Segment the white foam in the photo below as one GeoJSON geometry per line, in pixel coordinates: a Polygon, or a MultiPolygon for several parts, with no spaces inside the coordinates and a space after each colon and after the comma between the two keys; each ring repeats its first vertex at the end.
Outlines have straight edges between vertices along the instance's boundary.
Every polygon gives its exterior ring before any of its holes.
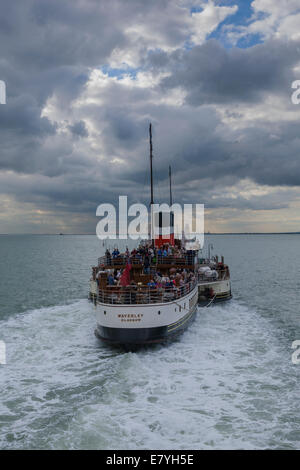
{"type": "Polygon", "coordinates": [[[167,346],[157,346],[134,353],[126,353],[103,345],[94,338],[93,332],[95,325],[94,306],[83,300],[70,305],[34,310],[0,323],[1,337],[7,343],[7,365],[1,368],[0,412],[2,419],[0,446],[4,448],[153,448],[157,449],[224,448],[298,448],[300,440],[296,422],[299,418],[297,381],[300,369],[292,366],[289,353],[278,339],[271,323],[252,310],[234,301],[222,306],[199,310],[196,320],[179,340],[167,346]]]}

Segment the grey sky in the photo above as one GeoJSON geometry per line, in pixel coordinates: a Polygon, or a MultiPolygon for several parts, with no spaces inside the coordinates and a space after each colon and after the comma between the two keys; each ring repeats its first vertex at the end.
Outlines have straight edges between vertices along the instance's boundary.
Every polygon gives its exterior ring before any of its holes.
{"type": "Polygon", "coordinates": [[[242,1],[134,0],[32,0],[11,2],[0,0],[2,14],[0,20],[0,79],[5,81],[7,89],[7,104],[0,107],[0,233],[95,233],[97,205],[104,202],[116,202],[119,195],[128,195],[131,202],[148,202],[149,187],[148,162],[148,125],[152,120],[154,131],[155,198],[160,203],[168,196],[167,183],[168,165],[172,165],[175,202],[203,202],[206,207],[206,229],[213,231],[300,231],[300,182],[299,151],[300,107],[291,103],[292,81],[300,78],[299,2],[286,0],[283,8],[271,7],[268,0],[253,1],[248,21],[240,20],[242,1]],[[248,40],[246,48],[241,41],[248,40]]]}

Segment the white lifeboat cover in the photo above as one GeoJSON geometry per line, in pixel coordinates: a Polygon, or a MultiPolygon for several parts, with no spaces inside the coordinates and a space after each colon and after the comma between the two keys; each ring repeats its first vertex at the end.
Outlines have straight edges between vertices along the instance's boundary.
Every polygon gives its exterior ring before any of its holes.
{"type": "Polygon", "coordinates": [[[200,273],[205,273],[206,271],[210,271],[210,267],[208,266],[202,266],[204,267],[200,267],[199,270],[200,273]]]}
{"type": "Polygon", "coordinates": [[[209,270],[206,270],[204,274],[205,274],[206,277],[213,277],[213,272],[209,267],[209,270]]]}

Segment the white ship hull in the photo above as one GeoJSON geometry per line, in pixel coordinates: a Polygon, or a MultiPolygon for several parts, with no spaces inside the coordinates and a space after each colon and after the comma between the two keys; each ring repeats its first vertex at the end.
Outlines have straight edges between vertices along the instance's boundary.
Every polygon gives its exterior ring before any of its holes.
{"type": "Polygon", "coordinates": [[[166,303],[140,304],[105,304],[95,300],[96,310],[96,317],[97,325],[95,333],[98,338],[113,343],[128,345],[134,345],[163,342],[173,338],[184,331],[193,319],[196,313],[198,302],[198,286],[196,285],[193,290],[185,296],[175,301],[171,301],[166,303]]]}
{"type": "Polygon", "coordinates": [[[211,289],[213,293],[213,302],[215,303],[224,301],[232,299],[231,288],[231,283],[229,278],[224,280],[216,280],[212,281],[202,282],[198,284],[199,304],[201,305],[207,304],[208,299],[206,297],[206,291],[211,289]]]}

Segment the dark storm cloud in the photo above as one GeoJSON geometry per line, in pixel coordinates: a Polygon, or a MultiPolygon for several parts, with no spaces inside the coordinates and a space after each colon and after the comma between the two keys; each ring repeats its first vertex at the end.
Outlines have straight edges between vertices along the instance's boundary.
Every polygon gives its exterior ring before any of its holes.
{"type": "MultiPolygon", "coordinates": [[[[8,2],[1,0],[0,5],[3,14],[0,25],[0,56],[9,56],[16,65],[33,71],[52,67],[76,65],[95,66],[103,65],[114,48],[128,45],[130,40],[125,30],[129,27],[150,23],[152,34],[159,34],[170,42],[180,43],[185,37],[186,32],[183,28],[181,18],[175,14],[181,10],[172,4],[171,0],[111,0],[109,2],[96,0],[87,0],[83,2],[79,0],[33,0],[8,2]],[[174,15],[170,15],[170,5],[174,15]]],[[[147,44],[147,38],[137,34],[133,41],[147,44]]]]}
{"type": "Polygon", "coordinates": [[[187,90],[187,103],[196,106],[206,103],[215,103],[256,102],[262,99],[264,94],[277,92],[281,94],[286,90],[287,97],[289,97],[291,83],[295,76],[292,69],[300,60],[300,42],[274,40],[245,49],[234,48],[226,49],[215,40],[211,40],[188,51],[177,52],[169,56],[162,52],[153,53],[149,57],[149,62],[152,67],[169,67],[172,72],[170,76],[164,79],[162,84],[165,89],[179,86],[187,90]]]}
{"type": "Polygon", "coordinates": [[[1,192],[44,209],[62,212],[95,214],[96,206],[102,202],[116,202],[119,194],[128,194],[131,202],[148,202],[149,187],[148,132],[149,120],[153,122],[155,196],[157,201],[168,197],[168,166],[172,163],[175,199],[179,202],[202,202],[211,207],[229,207],[273,210],[288,206],[288,198],[281,200],[274,196],[228,197],[225,189],[247,178],[264,185],[300,186],[298,123],[287,121],[279,115],[271,124],[258,117],[239,130],[223,121],[218,111],[219,106],[227,107],[226,117],[245,119],[239,104],[253,106],[264,101],[267,96],[283,97],[290,104],[291,82],[295,77],[292,69],[300,60],[300,42],[274,40],[246,49],[226,49],[214,39],[187,51],[181,47],[188,34],[174,1],[113,0],[109,2],[90,0],[34,0],[9,2],[0,0],[1,11],[6,11],[0,20],[0,78],[7,83],[7,105],[0,107],[0,182],[1,192]],[[131,51],[144,72],[152,72],[154,78],[162,72],[168,74],[161,82],[144,86],[126,85],[120,80],[113,80],[103,88],[92,90],[92,99],[75,106],[74,102],[86,92],[92,69],[106,65],[113,50],[120,50],[120,57],[131,51]],[[183,105],[175,105],[163,100],[177,88],[184,89],[186,96],[183,105]],[[53,121],[43,113],[46,103],[52,99],[56,110],[53,121]],[[224,195],[213,192],[224,186],[224,195]],[[61,113],[63,125],[55,120],[61,113]],[[159,41],[166,46],[165,51],[159,48],[159,41]]]}
{"type": "MultiPolygon", "coordinates": [[[[185,90],[186,94],[185,102],[198,110],[203,109],[203,104],[227,106],[227,116],[243,119],[243,114],[239,114],[237,106],[248,104],[250,108],[255,105],[265,103],[265,114],[270,109],[268,118],[272,116],[273,109],[266,101],[266,97],[285,100],[285,111],[290,108],[291,84],[297,77],[293,68],[300,63],[300,41],[273,40],[247,49],[234,48],[227,50],[214,39],[189,51],[177,51],[171,54],[158,51],[148,56],[148,63],[153,70],[171,71],[170,75],[161,82],[162,91],[179,87],[185,90]]],[[[267,122],[258,117],[250,122],[247,128],[234,132],[230,125],[224,126],[217,120],[206,133],[201,131],[200,122],[196,139],[196,128],[181,152],[182,162],[190,162],[190,171],[185,172],[187,181],[191,177],[215,177],[216,182],[229,174],[236,178],[251,178],[259,184],[296,186],[300,186],[299,158],[300,143],[299,136],[299,124],[278,115],[276,119],[267,122]]]]}
{"type": "Polygon", "coordinates": [[[86,127],[86,125],[84,121],[78,121],[73,124],[68,126],[69,130],[71,131],[73,135],[80,137],[88,137],[88,131],[86,127]]]}
{"type": "Polygon", "coordinates": [[[51,124],[47,118],[40,116],[40,109],[32,96],[23,94],[17,98],[10,101],[9,106],[1,107],[0,120],[0,126],[1,132],[5,131],[12,130],[16,133],[30,136],[42,136],[55,133],[55,125],[51,124]]]}
{"type": "Polygon", "coordinates": [[[106,2],[95,2],[87,0],[83,3],[77,0],[34,0],[10,2],[3,0],[0,3],[1,11],[5,12],[5,27],[0,30],[0,53],[4,55],[10,55],[12,61],[17,65],[33,71],[54,67],[79,64],[89,66],[106,58],[113,48],[124,43],[126,38],[122,31],[113,20],[113,9],[107,8],[106,2]]]}
{"type": "MultiPolygon", "coordinates": [[[[76,0],[34,0],[9,2],[0,0],[0,7],[3,14],[0,24],[0,65],[1,79],[7,83],[7,106],[0,109],[1,134],[0,167],[26,173],[39,171],[43,174],[57,174],[64,166],[61,161],[64,155],[69,155],[70,143],[66,141],[64,150],[61,142],[57,158],[42,145],[45,136],[54,132],[56,124],[51,124],[46,117],[41,117],[42,110],[47,100],[55,93],[61,104],[67,108],[83,89],[89,77],[90,67],[102,67],[114,49],[125,47],[130,41],[124,29],[136,24],[136,14],[142,10],[141,23],[147,19],[153,23],[153,31],[167,20],[165,10],[171,5],[169,0],[148,2],[139,0],[113,0],[108,3],[91,0],[83,2],[76,0]],[[157,7],[162,14],[157,19],[157,7]]],[[[115,121],[108,116],[107,122],[112,121],[112,133],[117,139],[130,140],[127,134],[131,132],[131,127],[121,115],[115,121]]],[[[162,33],[170,40],[182,40],[184,36],[179,25],[180,19],[169,17],[169,27],[162,33]]],[[[88,130],[73,123],[70,128],[74,136],[87,136],[88,130]]],[[[147,39],[137,35],[133,42],[147,43],[147,39]]],[[[130,136],[136,135],[135,129],[130,136]]]]}
{"type": "MultiPolygon", "coordinates": [[[[28,174],[40,173],[51,177],[68,172],[74,173],[87,163],[85,156],[72,155],[72,144],[66,139],[52,146],[45,142],[46,137],[55,136],[56,125],[41,115],[45,101],[55,93],[62,105],[69,106],[73,98],[76,98],[88,80],[89,72],[86,66],[101,63],[117,44],[123,44],[125,37],[117,25],[111,27],[109,13],[103,14],[107,9],[104,4],[100,5],[95,2],[86,2],[86,9],[81,2],[67,1],[63,2],[38,0],[25,2],[0,2],[1,11],[6,13],[1,19],[0,30],[0,64],[1,78],[7,83],[7,105],[0,108],[0,168],[28,174]]],[[[84,123],[80,122],[69,126],[74,136],[87,136],[88,132],[84,123]]]]}
{"type": "MultiPolygon", "coordinates": [[[[210,185],[233,184],[244,178],[250,178],[258,184],[296,186],[300,186],[299,157],[299,123],[281,120],[279,116],[275,127],[273,122],[266,122],[261,119],[254,120],[245,128],[234,130],[222,122],[215,109],[209,106],[177,108],[174,113],[174,108],[164,105],[149,105],[148,110],[153,122],[155,180],[160,183],[164,181],[168,171],[168,165],[173,164],[174,179],[178,173],[177,180],[182,182],[186,191],[187,185],[196,180],[200,191],[203,179],[210,178],[210,185]]],[[[115,107],[108,128],[107,139],[110,150],[121,147],[127,164],[121,168],[121,175],[117,169],[114,175],[118,178],[127,177],[134,185],[145,179],[145,168],[148,169],[148,144],[147,139],[148,123],[134,116],[134,110],[128,104],[126,117],[121,107],[115,107]],[[125,140],[117,131],[124,118],[128,127],[125,140]],[[133,157],[129,156],[131,149],[135,150],[133,157]]],[[[142,114],[147,110],[143,107],[142,114]]]]}

